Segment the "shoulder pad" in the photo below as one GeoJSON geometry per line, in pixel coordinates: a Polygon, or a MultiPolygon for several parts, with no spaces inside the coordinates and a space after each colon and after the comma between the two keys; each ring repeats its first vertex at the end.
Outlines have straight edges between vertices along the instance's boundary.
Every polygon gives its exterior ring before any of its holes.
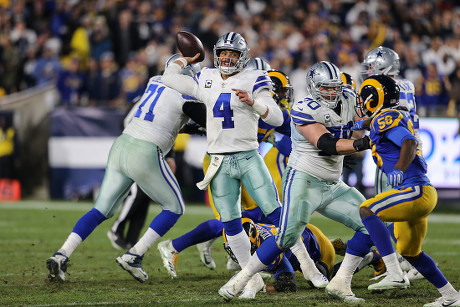
{"type": "Polygon", "coordinates": [[[272,90],[272,82],[267,72],[258,70],[258,71],[255,72],[260,72],[257,77],[254,84],[252,92],[254,94],[259,91],[263,89],[266,89],[270,91],[272,90]]]}

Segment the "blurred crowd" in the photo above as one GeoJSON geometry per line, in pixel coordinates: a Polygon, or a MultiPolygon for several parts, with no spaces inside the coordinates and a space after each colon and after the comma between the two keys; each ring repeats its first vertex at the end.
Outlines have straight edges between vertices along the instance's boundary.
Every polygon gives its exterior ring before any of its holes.
{"type": "Polygon", "coordinates": [[[410,80],[416,85],[418,109],[421,116],[455,116],[460,109],[460,2],[453,0],[321,0],[235,1],[213,0],[125,0],[63,0],[59,1],[43,0],[0,0],[0,96],[18,92],[34,86],[53,81],[61,94],[61,105],[124,107],[135,97],[142,93],[149,77],[162,72],[167,57],[176,52],[175,35],[179,30],[186,30],[198,35],[208,51],[203,66],[212,66],[212,48],[218,37],[229,31],[240,32],[248,41],[251,57],[263,57],[274,67],[290,75],[295,91],[295,99],[305,96],[305,72],[310,65],[321,60],[331,61],[354,77],[359,86],[362,59],[366,52],[380,45],[394,49],[401,57],[401,76],[410,80]]]}

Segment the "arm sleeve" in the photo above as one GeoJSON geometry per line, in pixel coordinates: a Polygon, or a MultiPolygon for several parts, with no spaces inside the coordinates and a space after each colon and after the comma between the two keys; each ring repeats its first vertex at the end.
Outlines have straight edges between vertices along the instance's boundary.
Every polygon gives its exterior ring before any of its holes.
{"type": "Polygon", "coordinates": [[[398,126],[391,129],[386,133],[386,137],[392,142],[398,146],[401,147],[404,140],[408,139],[412,139],[416,141],[417,141],[414,135],[410,133],[408,129],[401,126],[398,126]]]}
{"type": "Polygon", "coordinates": [[[162,82],[167,86],[183,94],[194,97],[201,101],[203,101],[202,97],[198,95],[200,93],[198,85],[192,77],[180,74],[181,69],[180,65],[176,64],[177,63],[172,63],[166,68],[164,73],[162,77],[162,82]]]}
{"type": "Polygon", "coordinates": [[[281,110],[274,100],[271,94],[268,90],[262,90],[258,92],[256,97],[254,97],[255,102],[254,103],[266,105],[268,108],[268,114],[266,118],[262,118],[262,120],[270,125],[277,127],[282,125],[284,120],[283,114],[281,110]]]}
{"type": "Polygon", "coordinates": [[[195,122],[201,126],[202,127],[206,128],[206,107],[204,104],[195,102],[193,101],[187,101],[183,104],[182,108],[183,112],[195,122]]]}

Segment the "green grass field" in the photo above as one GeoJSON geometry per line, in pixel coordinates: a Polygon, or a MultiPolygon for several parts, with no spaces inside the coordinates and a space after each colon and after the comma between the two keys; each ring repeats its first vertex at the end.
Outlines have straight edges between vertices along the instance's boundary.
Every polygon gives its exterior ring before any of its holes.
{"type": "MultiPolygon", "coordinates": [[[[179,257],[178,279],[171,280],[163,267],[155,244],[147,253],[143,261],[143,267],[149,275],[148,281],[142,284],[136,281],[115,263],[115,259],[124,252],[113,249],[105,234],[114,218],[101,224],[70,258],[68,279],[65,283],[48,281],[45,262],[62,244],[79,218],[92,207],[92,203],[22,201],[17,203],[0,203],[0,306],[91,306],[98,305],[139,306],[207,306],[249,305],[249,301],[240,301],[236,298],[230,303],[224,303],[216,292],[233,274],[225,269],[226,257],[221,238],[215,242],[213,252],[217,267],[213,272],[201,265],[196,248],[192,247],[182,252],[179,257]]],[[[432,256],[448,279],[456,289],[460,289],[460,213],[438,214],[430,215],[428,233],[423,249],[432,256]]],[[[409,289],[372,294],[366,290],[373,270],[367,267],[353,277],[353,292],[366,300],[365,306],[421,306],[439,297],[437,290],[425,280],[415,281],[409,289]]],[[[343,306],[340,302],[328,298],[324,291],[310,288],[301,275],[297,274],[299,292],[286,294],[260,293],[250,304],[254,306],[343,306]]],[[[213,217],[211,209],[203,205],[189,205],[185,214],[164,238],[174,238],[193,228],[199,223],[213,217]]],[[[351,237],[352,231],[339,224],[314,214],[311,222],[316,225],[330,238],[340,237],[345,240],[351,237]]],[[[159,206],[151,205],[147,225],[159,211],[159,206]]]]}

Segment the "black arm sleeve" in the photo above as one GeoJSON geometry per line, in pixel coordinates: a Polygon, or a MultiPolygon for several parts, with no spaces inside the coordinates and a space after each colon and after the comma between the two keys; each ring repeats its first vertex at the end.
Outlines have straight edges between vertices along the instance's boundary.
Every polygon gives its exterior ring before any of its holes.
{"type": "Polygon", "coordinates": [[[199,103],[190,101],[188,101],[183,104],[182,109],[185,114],[191,118],[191,119],[202,127],[206,128],[206,107],[203,103],[199,103]]]}
{"type": "Polygon", "coordinates": [[[338,142],[339,138],[335,138],[329,133],[324,133],[318,140],[316,147],[321,150],[323,154],[321,155],[337,155],[336,143],[338,142]]]}

